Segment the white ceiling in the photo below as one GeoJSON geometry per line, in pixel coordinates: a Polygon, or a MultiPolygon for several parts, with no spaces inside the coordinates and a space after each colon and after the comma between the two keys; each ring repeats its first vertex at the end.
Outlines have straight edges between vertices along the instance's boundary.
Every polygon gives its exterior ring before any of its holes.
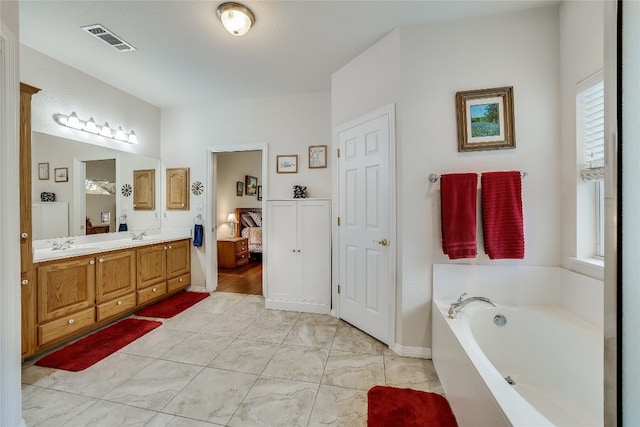
{"type": "Polygon", "coordinates": [[[224,30],[216,14],[216,7],[224,1],[120,1],[114,0],[92,1],[47,1],[20,0],[20,37],[21,43],[161,108],[240,98],[253,98],[330,90],[330,75],[397,27],[431,21],[440,21],[492,14],[534,7],[555,0],[447,1],[355,1],[282,1],[248,0],[243,3],[255,13],[256,25],[244,37],[234,37],[224,30]],[[119,52],[83,31],[81,26],[101,24],[136,48],[134,52],[119,52]]]}

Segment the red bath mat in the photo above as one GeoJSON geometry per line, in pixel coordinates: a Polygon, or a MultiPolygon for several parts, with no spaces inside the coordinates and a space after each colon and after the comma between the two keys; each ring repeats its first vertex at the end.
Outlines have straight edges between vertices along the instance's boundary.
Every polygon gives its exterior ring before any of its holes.
{"type": "Polygon", "coordinates": [[[125,319],[117,323],[94,333],[40,359],[35,365],[71,371],[80,371],[89,367],[144,335],[162,324],[161,322],[138,319],[125,319]]]}
{"type": "Polygon", "coordinates": [[[137,311],[135,314],[139,316],[159,318],[170,318],[189,308],[210,295],[209,293],[193,292],[187,292],[185,291],[141,310],[137,311]]]}
{"type": "Polygon", "coordinates": [[[428,392],[384,386],[375,386],[368,391],[368,427],[457,427],[457,423],[446,398],[438,394],[428,392]]]}

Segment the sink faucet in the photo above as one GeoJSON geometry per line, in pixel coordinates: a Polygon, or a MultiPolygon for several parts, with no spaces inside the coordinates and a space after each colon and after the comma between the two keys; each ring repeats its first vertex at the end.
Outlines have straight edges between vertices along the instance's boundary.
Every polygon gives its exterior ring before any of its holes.
{"type": "Polygon", "coordinates": [[[488,298],[484,297],[471,297],[464,299],[467,294],[466,292],[459,296],[457,301],[451,304],[448,311],[448,316],[451,320],[457,318],[457,314],[461,312],[462,308],[468,304],[474,301],[480,301],[485,302],[495,307],[498,306],[488,298]]]}
{"type": "Polygon", "coordinates": [[[138,234],[132,233],[132,240],[143,240],[143,237],[146,236],[146,231],[143,231],[138,234]]]}
{"type": "Polygon", "coordinates": [[[62,243],[57,243],[59,242],[55,241],[52,243],[52,250],[64,250],[70,248],[71,246],[74,242],[72,239],[68,239],[62,243]]]}

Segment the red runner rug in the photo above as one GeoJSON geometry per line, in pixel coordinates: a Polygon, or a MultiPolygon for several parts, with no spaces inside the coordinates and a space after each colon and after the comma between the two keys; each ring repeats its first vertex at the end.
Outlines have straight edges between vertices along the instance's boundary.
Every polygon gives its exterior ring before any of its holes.
{"type": "Polygon", "coordinates": [[[158,318],[170,318],[187,309],[210,295],[209,293],[193,292],[183,292],[164,300],[138,311],[134,314],[140,316],[158,318]]]}
{"type": "Polygon", "coordinates": [[[91,366],[161,325],[162,322],[128,318],[98,331],[40,359],[35,365],[48,367],[70,371],[81,371],[91,366]]]}
{"type": "Polygon", "coordinates": [[[414,390],[382,386],[375,386],[368,391],[368,427],[457,427],[457,423],[446,398],[438,394],[414,390]]]}

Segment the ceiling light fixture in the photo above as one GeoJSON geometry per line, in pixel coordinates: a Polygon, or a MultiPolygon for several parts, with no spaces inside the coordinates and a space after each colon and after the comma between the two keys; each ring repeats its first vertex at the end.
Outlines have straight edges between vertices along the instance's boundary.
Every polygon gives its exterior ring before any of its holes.
{"type": "Polygon", "coordinates": [[[60,125],[63,126],[111,139],[134,144],[138,144],[137,137],[134,131],[127,133],[120,127],[116,130],[112,129],[107,122],[102,126],[97,125],[92,117],[87,121],[79,119],[76,113],[72,112],[70,115],[58,114],[53,114],[54,121],[60,125]]]}
{"type": "Polygon", "coordinates": [[[217,10],[217,14],[226,30],[230,33],[236,36],[241,36],[247,33],[251,27],[255,22],[255,18],[253,12],[249,9],[241,4],[233,2],[227,2],[220,5],[217,10]]]}

